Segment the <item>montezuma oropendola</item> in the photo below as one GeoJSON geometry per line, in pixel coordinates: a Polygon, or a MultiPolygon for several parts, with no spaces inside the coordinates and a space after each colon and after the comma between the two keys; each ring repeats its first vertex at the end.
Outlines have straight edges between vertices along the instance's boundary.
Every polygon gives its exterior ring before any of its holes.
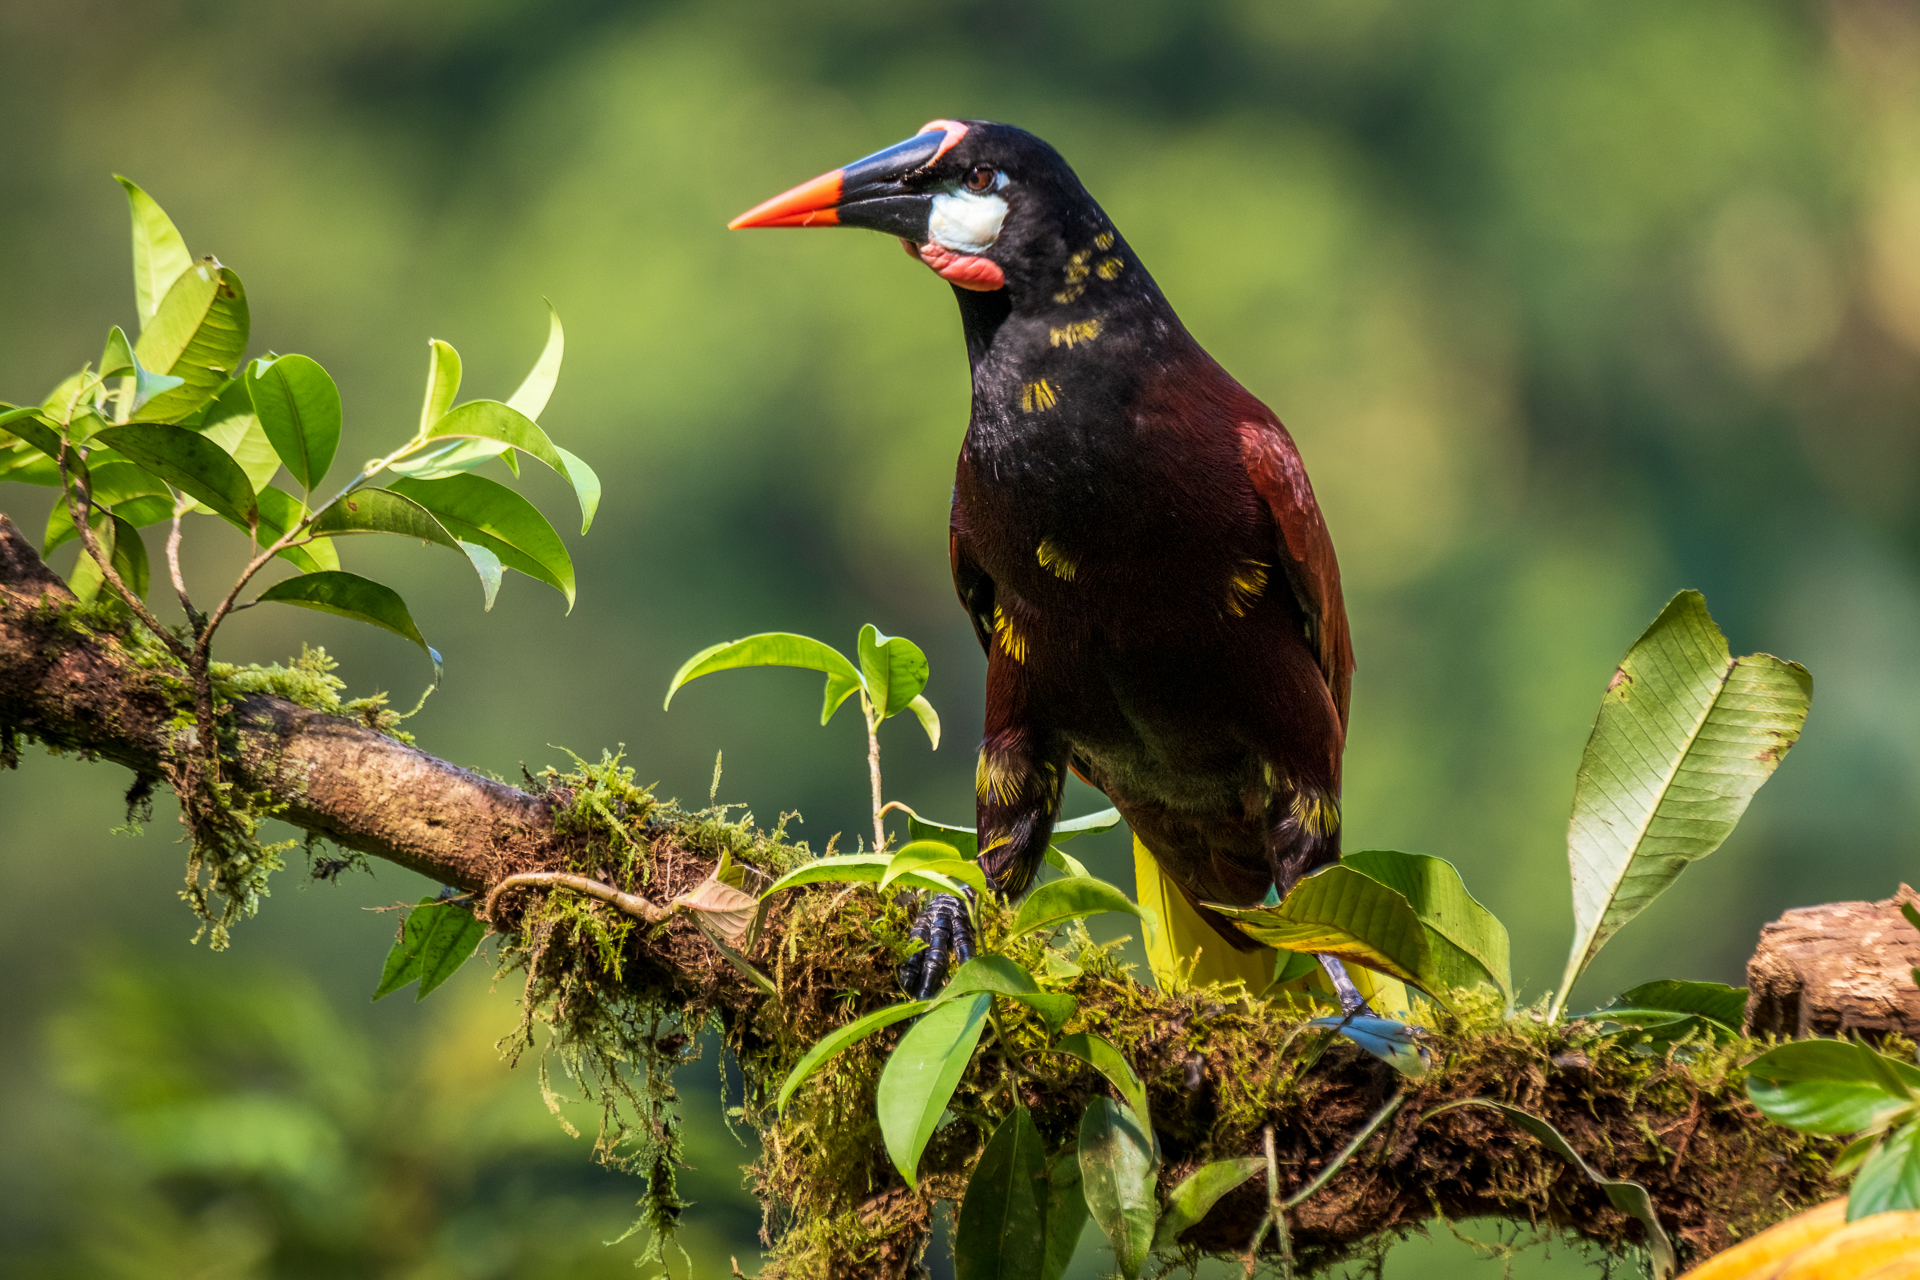
{"type": "MultiPolygon", "coordinates": [[[[979,857],[994,886],[1011,898],[1027,890],[1049,841],[1068,767],[1111,798],[1165,876],[1233,954],[1258,947],[1202,902],[1250,906],[1339,857],[1341,761],[1354,663],[1334,549],[1295,443],[1275,414],[1231,377],[1189,334],[1137,256],[1059,154],[1036,136],[1001,123],[940,119],[904,141],[792,189],[734,219],[730,227],[849,226],[888,232],[955,289],[972,372],[972,414],[958,460],[949,538],[953,580],[988,656],[986,719],[977,772],[979,857]]],[[[972,953],[959,902],[935,897],[915,927],[928,946],[910,960],[901,978],[916,996],[939,988],[949,958],[972,953]]],[[[1363,1003],[1339,963],[1320,957],[1349,1012],[1363,1003]]]]}

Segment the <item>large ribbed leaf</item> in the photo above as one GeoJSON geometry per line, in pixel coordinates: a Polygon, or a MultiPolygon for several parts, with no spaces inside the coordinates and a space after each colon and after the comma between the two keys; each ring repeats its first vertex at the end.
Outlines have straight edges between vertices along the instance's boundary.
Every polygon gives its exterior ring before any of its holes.
{"type": "Polygon", "coordinates": [[[954,1238],[955,1272],[958,1280],[1042,1280],[1046,1258],[1047,1161],[1042,1139],[1026,1108],[1016,1105],[1012,1113],[995,1128],[968,1182],[954,1238]]]}
{"type": "Polygon", "coordinates": [[[1557,1016],[1573,984],[1601,945],[1675,881],[1687,863],[1710,854],[1730,833],[1751,799],[1799,736],[1811,699],[1811,678],[1805,668],[1762,653],[1735,660],[1698,591],[1677,594],[1624,658],[1607,689],[1577,777],[1568,837],[1576,927],[1571,954],[1552,1012],[1557,1016]]]}

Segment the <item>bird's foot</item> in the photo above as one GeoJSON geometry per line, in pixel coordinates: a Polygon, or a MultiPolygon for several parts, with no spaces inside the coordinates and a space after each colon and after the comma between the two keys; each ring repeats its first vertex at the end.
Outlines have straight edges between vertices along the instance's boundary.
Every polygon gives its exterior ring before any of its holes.
{"type": "Polygon", "coordinates": [[[1340,999],[1343,1014],[1370,1017],[1378,1016],[1357,989],[1341,961],[1336,956],[1320,953],[1316,956],[1340,999]]]}
{"type": "Polygon", "coordinates": [[[949,960],[958,966],[973,958],[974,946],[968,906],[964,900],[952,894],[935,894],[921,911],[910,933],[910,938],[924,942],[925,946],[907,959],[898,972],[899,983],[912,999],[931,999],[945,985],[949,960]]]}

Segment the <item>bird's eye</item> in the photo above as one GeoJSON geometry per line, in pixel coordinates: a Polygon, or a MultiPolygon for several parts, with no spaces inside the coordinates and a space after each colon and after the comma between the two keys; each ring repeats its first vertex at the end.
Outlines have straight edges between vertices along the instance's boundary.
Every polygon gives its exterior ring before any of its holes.
{"type": "Polygon", "coordinates": [[[984,166],[972,168],[963,179],[964,186],[969,190],[976,193],[985,193],[993,188],[998,175],[994,169],[984,166]]]}

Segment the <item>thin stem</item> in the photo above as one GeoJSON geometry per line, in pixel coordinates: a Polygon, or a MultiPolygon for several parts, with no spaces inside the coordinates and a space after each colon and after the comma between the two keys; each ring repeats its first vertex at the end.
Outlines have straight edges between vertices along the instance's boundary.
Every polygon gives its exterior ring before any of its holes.
{"type": "Polygon", "coordinates": [[[577,874],[557,872],[520,873],[506,877],[493,887],[485,901],[482,913],[489,920],[495,919],[495,907],[502,894],[515,887],[550,885],[560,885],[574,889],[614,906],[625,913],[649,923],[657,923],[672,914],[673,908],[658,906],[642,896],[623,892],[603,882],[577,874]]]}
{"type": "Polygon", "coordinates": [[[177,500],[173,514],[166,550],[171,579],[192,631],[197,638],[206,620],[193,606],[184,580],[179,555],[183,532],[182,518],[185,512],[183,504],[177,500]]]}
{"type": "Polygon", "coordinates": [[[875,841],[874,846],[875,852],[883,851],[886,841],[884,826],[884,806],[877,734],[880,721],[867,694],[863,689],[861,693],[861,705],[865,718],[868,741],[868,756],[875,841]]]}
{"type": "Polygon", "coordinates": [[[63,439],[63,447],[57,462],[69,511],[84,550],[90,555],[100,569],[104,578],[124,599],[137,618],[181,660],[188,661],[191,656],[185,645],[170,633],[147,608],[143,600],[127,586],[111,563],[111,557],[103,553],[90,525],[91,498],[89,490],[84,500],[76,498],[70,483],[65,451],[72,446],[63,439]]]}
{"type": "Polygon", "coordinates": [[[1407,1095],[1403,1092],[1396,1095],[1381,1108],[1340,1152],[1321,1171],[1316,1177],[1284,1203],[1283,1208],[1294,1208],[1319,1191],[1397,1110],[1405,1102],[1407,1095]]]}

